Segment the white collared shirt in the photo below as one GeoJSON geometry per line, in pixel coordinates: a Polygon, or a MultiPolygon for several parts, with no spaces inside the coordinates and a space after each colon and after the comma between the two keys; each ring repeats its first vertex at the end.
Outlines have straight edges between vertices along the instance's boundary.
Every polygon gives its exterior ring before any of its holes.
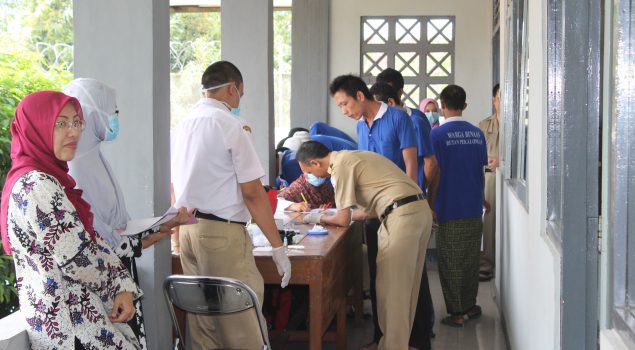
{"type": "Polygon", "coordinates": [[[380,107],[376,115],[373,119],[373,123],[376,120],[381,119],[387,111],[388,107],[389,106],[385,103],[381,101],[379,101],[380,103],[380,107]]]}
{"type": "Polygon", "coordinates": [[[249,212],[244,204],[239,184],[262,178],[265,175],[252,142],[251,129],[240,119],[231,114],[225,105],[214,99],[202,98],[178,128],[175,134],[172,156],[171,169],[176,201],[175,207],[195,208],[202,212],[213,214],[222,218],[234,221],[248,221],[250,217],[249,212]]]}

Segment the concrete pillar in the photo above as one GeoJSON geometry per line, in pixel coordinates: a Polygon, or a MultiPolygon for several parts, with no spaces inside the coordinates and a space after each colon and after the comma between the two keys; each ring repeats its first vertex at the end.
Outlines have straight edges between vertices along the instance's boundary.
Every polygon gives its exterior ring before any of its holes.
{"type": "MultiPolygon", "coordinates": [[[[128,209],[132,218],[140,218],[161,215],[169,206],[170,161],[169,138],[169,0],[112,0],[108,1],[90,0],[73,0],[75,42],[74,51],[75,77],[95,77],[116,89],[118,106],[121,118],[121,132],[118,139],[105,147],[104,152],[112,166],[123,189],[128,209]]],[[[149,349],[170,349],[172,332],[170,317],[162,293],[162,281],[171,271],[171,265],[169,241],[165,240],[151,248],[144,250],[142,258],[137,259],[140,284],[144,292],[143,302],[145,323],[149,349]]]]}
{"type": "Polygon", "coordinates": [[[308,127],[314,121],[327,122],[328,104],[329,95],[328,90],[329,28],[329,15],[330,1],[300,0],[293,0],[292,7],[292,64],[291,122],[290,127],[308,127]]]}
{"type": "Polygon", "coordinates": [[[222,2],[221,11],[221,37],[222,47],[221,51],[222,59],[229,61],[236,65],[243,75],[245,87],[245,93],[240,103],[241,111],[241,117],[248,121],[251,127],[255,146],[266,174],[265,183],[274,178],[274,119],[273,96],[273,33],[272,0],[233,0],[222,2]]]}

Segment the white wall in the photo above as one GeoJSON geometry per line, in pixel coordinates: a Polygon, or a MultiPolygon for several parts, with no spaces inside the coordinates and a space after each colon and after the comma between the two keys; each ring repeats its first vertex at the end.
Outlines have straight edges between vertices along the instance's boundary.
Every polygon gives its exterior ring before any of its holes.
{"type": "MultiPolygon", "coordinates": [[[[448,0],[444,1],[428,0],[395,0],[391,1],[347,0],[331,0],[330,36],[329,81],[340,75],[351,73],[360,75],[360,17],[374,15],[409,16],[434,15],[456,15],[455,70],[455,84],[461,85],[466,91],[468,107],[464,115],[466,119],[474,123],[491,114],[492,60],[491,38],[492,34],[492,0],[448,0]]],[[[335,103],[330,98],[328,122],[356,137],[355,122],[341,114],[335,103]]]]}
{"type": "MultiPolygon", "coordinates": [[[[546,147],[547,141],[546,134],[547,96],[546,37],[546,1],[529,1],[529,70],[531,74],[531,84],[529,99],[528,145],[527,168],[528,198],[528,209],[522,204],[499,172],[498,192],[500,204],[498,210],[499,225],[497,246],[500,256],[497,268],[497,290],[499,297],[499,306],[504,314],[510,345],[514,350],[531,349],[560,349],[560,319],[561,255],[558,248],[546,234],[546,147]]],[[[505,9],[501,7],[501,67],[504,67],[505,37],[505,9]]],[[[505,79],[503,70],[501,82],[505,79]]]]}

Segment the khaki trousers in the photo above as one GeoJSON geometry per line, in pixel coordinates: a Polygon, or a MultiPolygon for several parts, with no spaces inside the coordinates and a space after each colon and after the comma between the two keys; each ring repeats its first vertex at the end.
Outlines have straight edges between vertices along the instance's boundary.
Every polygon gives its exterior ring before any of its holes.
{"type": "MultiPolygon", "coordinates": [[[[241,225],[202,219],[197,224],[180,227],[181,264],[185,275],[202,275],[233,278],[242,281],[255,291],[262,306],[264,288],[263,279],[256,266],[252,251],[253,247],[252,242],[245,228],[241,225]]],[[[218,316],[205,316],[188,314],[188,327],[193,349],[260,349],[263,343],[258,321],[252,309],[242,313],[218,316]]]]}
{"type": "Polygon", "coordinates": [[[416,201],[397,208],[383,221],[378,233],[377,276],[376,282],[378,319],[383,335],[379,343],[379,349],[394,349],[403,350],[408,349],[410,335],[415,315],[426,250],[431,231],[432,220],[431,211],[426,201],[416,201]]]}
{"type": "Polygon", "coordinates": [[[490,205],[490,211],[483,216],[483,249],[480,260],[480,270],[481,274],[493,274],[495,265],[495,235],[496,213],[496,190],[495,186],[496,182],[496,174],[492,172],[485,172],[485,182],[484,195],[485,199],[490,205]]]}

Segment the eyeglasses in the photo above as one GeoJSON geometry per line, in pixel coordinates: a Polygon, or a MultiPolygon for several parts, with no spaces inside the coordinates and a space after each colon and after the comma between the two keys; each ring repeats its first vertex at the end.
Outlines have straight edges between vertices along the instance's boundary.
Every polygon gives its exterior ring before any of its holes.
{"type": "Polygon", "coordinates": [[[85,128],[85,124],[84,120],[75,120],[71,122],[67,121],[61,121],[55,122],[54,127],[57,129],[62,129],[69,130],[72,128],[79,128],[80,130],[84,130],[85,128]]]}

